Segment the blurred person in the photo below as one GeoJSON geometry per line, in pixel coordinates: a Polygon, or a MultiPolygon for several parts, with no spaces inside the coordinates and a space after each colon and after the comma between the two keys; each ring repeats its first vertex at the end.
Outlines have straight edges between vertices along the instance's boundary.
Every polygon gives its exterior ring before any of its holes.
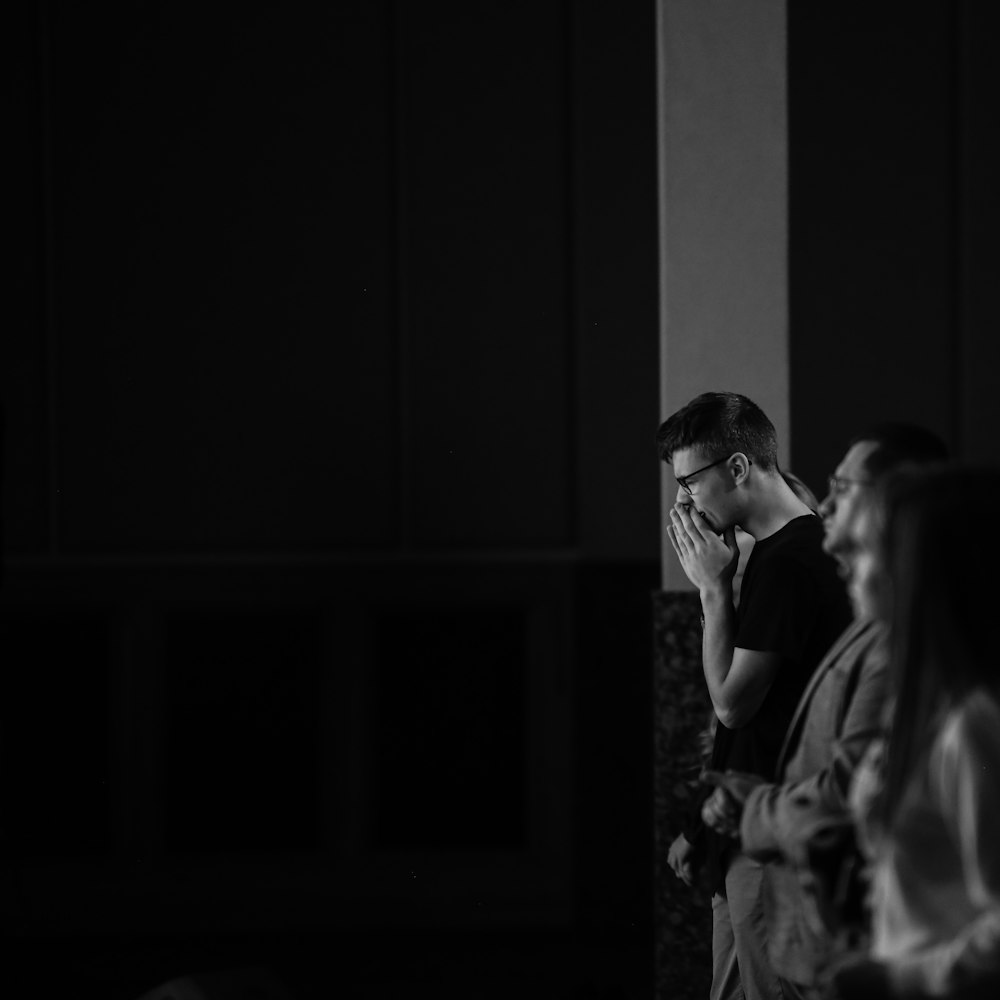
{"type": "Polygon", "coordinates": [[[816,496],[803,480],[792,472],[787,470],[782,470],[781,473],[783,479],[796,496],[806,504],[813,513],[818,513],[819,502],[816,496]]]}
{"type": "Polygon", "coordinates": [[[834,980],[840,997],[1000,997],[1000,702],[1000,682],[992,620],[1000,601],[1000,538],[992,528],[1000,512],[1000,469],[956,470],[901,481],[887,491],[883,530],[877,506],[862,513],[861,546],[852,567],[851,594],[865,614],[888,616],[891,622],[890,694],[894,707],[885,746],[873,745],[858,772],[851,795],[863,847],[870,858],[871,947],[868,959],[842,968],[834,980]]]}
{"type": "MultiPolygon", "coordinates": [[[[850,611],[834,562],[822,551],[823,524],[787,483],[778,469],[776,433],[770,420],[749,398],[733,393],[704,393],[663,422],[656,436],[660,458],[671,466],[679,488],[666,531],[686,576],[699,591],[703,615],[703,671],[717,721],[711,763],[715,770],[732,768],[771,778],[783,734],[800,695],[826,649],[849,621],[850,611]],[[732,582],[739,556],[735,533],[737,523],[755,540],[746,568],[738,611],[733,601],[732,582]]],[[[783,997],[783,985],[768,961],[761,892],[762,867],[696,821],[672,843],[667,860],[676,875],[690,885],[700,865],[713,896],[713,999],[783,997]]]]}
{"type": "MultiPolygon", "coordinates": [[[[810,872],[805,871],[820,830],[848,825],[847,796],[851,777],[865,748],[880,733],[887,688],[887,654],[884,625],[855,605],[855,619],[825,654],[796,709],[779,755],[774,783],[765,783],[757,776],[729,774],[706,802],[703,812],[704,821],[719,833],[736,837],[747,855],[765,862],[764,905],[771,962],[785,981],[796,988],[785,991],[791,995],[812,996],[832,954],[829,928],[819,923],[815,908],[826,903],[808,892],[810,872]]],[[[886,474],[904,464],[914,466],[947,456],[944,444],[923,428],[897,423],[879,425],[853,440],[837,471],[842,477],[851,472],[850,490],[831,476],[830,492],[819,509],[825,513],[824,547],[837,552],[846,566],[856,545],[854,527],[860,509],[886,474]]]]}
{"type": "Polygon", "coordinates": [[[845,579],[849,570],[844,558],[850,543],[850,527],[859,502],[865,499],[869,489],[884,473],[905,463],[923,465],[945,462],[948,457],[947,447],[937,435],[922,426],[899,422],[882,422],[865,429],[852,440],[845,455],[827,482],[829,491],[817,510],[824,523],[824,549],[838,560],[845,579]]]}

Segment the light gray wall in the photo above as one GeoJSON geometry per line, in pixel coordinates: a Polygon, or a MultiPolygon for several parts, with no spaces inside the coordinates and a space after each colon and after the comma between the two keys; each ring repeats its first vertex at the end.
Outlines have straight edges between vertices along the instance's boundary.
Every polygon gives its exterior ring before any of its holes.
{"type": "MultiPolygon", "coordinates": [[[[789,441],[785,4],[780,0],[763,0],[750,4],[737,0],[661,0],[657,3],[660,221],[660,375],[662,416],[667,416],[700,392],[714,390],[740,391],[760,404],[778,428],[780,458],[787,460],[789,441]]],[[[664,589],[688,589],[688,584],[664,535],[663,542],[664,589]]],[[[662,481],[662,519],[672,503],[676,488],[665,466],[662,481]]]]}

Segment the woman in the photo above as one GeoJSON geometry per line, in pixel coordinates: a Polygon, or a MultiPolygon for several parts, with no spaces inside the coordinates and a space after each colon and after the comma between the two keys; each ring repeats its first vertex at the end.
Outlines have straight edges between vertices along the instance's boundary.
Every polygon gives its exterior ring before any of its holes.
{"type": "Polygon", "coordinates": [[[841,996],[858,1000],[862,996],[1000,996],[1000,652],[996,624],[1000,609],[1000,539],[995,528],[1000,512],[1000,470],[950,470],[892,483],[883,502],[861,512],[857,529],[858,545],[849,586],[861,612],[891,621],[894,712],[881,763],[875,747],[856,777],[852,800],[857,812],[860,840],[870,860],[872,933],[870,960],[843,968],[834,979],[841,996]]]}

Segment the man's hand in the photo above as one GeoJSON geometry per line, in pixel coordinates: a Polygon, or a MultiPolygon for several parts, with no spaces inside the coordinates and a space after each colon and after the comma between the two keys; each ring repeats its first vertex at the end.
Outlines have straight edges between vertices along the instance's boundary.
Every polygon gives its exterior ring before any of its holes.
{"type": "Polygon", "coordinates": [[[737,567],[739,556],[734,527],[728,528],[721,537],[714,532],[699,514],[692,514],[693,508],[676,503],[670,513],[671,523],[667,528],[668,536],[684,571],[691,583],[702,593],[724,586],[730,586],[737,567]]]}
{"type": "Polygon", "coordinates": [[[694,869],[691,858],[694,848],[683,834],[679,834],[670,847],[668,854],[668,862],[675,875],[687,885],[692,887],[694,880],[694,869]]]}
{"type": "Polygon", "coordinates": [[[717,787],[702,805],[701,817],[706,826],[721,835],[738,839],[742,812],[742,806],[725,790],[717,787]]]}
{"type": "Polygon", "coordinates": [[[759,776],[731,771],[724,772],[706,771],[701,775],[702,781],[716,786],[712,794],[703,804],[701,816],[704,823],[719,834],[735,838],[739,836],[740,823],[745,803],[752,789],[764,781],[759,776]]]}

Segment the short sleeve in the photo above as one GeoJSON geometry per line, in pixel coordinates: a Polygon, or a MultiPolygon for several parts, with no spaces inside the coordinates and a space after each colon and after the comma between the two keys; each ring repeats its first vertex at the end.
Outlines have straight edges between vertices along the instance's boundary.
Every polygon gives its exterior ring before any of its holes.
{"type": "Polygon", "coordinates": [[[739,648],[764,652],[774,652],[791,661],[801,661],[806,651],[820,615],[819,596],[815,581],[799,562],[785,559],[771,559],[755,569],[751,586],[742,598],[738,625],[734,645],[739,648]]]}

